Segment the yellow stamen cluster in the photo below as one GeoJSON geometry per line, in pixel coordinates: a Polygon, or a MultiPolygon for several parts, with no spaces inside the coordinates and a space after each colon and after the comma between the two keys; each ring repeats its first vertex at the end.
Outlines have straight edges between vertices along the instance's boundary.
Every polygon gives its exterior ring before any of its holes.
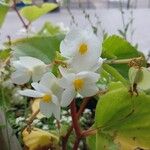
{"type": "Polygon", "coordinates": [[[76,91],[78,91],[82,89],[84,84],[84,83],[83,79],[75,79],[73,83],[76,91]]]}
{"type": "Polygon", "coordinates": [[[44,95],[42,98],[43,101],[47,103],[51,102],[52,98],[52,96],[50,95],[44,95]]]}
{"type": "Polygon", "coordinates": [[[82,55],[86,54],[88,50],[88,45],[84,43],[82,43],[79,48],[79,53],[82,55]]]}

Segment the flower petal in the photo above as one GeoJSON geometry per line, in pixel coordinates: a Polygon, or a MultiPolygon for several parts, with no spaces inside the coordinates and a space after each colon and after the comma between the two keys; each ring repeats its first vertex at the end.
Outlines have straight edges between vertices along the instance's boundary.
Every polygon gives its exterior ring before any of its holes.
{"type": "Polygon", "coordinates": [[[52,85],[56,83],[57,81],[56,77],[50,72],[46,73],[45,73],[42,78],[41,77],[40,84],[41,84],[45,86],[50,89],[52,86],[52,85]]]}
{"type": "Polygon", "coordinates": [[[73,73],[68,73],[70,74],[66,74],[66,76],[61,78],[61,79],[58,80],[58,83],[61,87],[66,89],[67,88],[71,86],[72,86],[72,82],[75,78],[75,74],[73,73]]]}
{"type": "Polygon", "coordinates": [[[50,93],[51,94],[52,93],[50,89],[49,89],[43,85],[39,83],[35,82],[34,82],[30,84],[32,85],[32,87],[37,91],[44,93],[50,93]]]}
{"type": "Polygon", "coordinates": [[[35,66],[41,65],[45,65],[45,63],[38,59],[34,57],[26,56],[22,56],[24,57],[19,57],[20,61],[21,64],[26,67],[31,68],[35,66]]]}
{"type": "Polygon", "coordinates": [[[91,71],[95,72],[96,71],[100,68],[101,68],[102,65],[105,59],[103,59],[100,57],[97,63],[92,67],[91,71]]]}
{"type": "Polygon", "coordinates": [[[60,110],[61,112],[60,106],[58,106],[54,104],[53,105],[53,112],[52,112],[54,116],[57,120],[60,120],[60,110]]]}
{"type": "Polygon", "coordinates": [[[86,85],[85,85],[83,89],[80,91],[78,92],[84,97],[88,97],[93,96],[97,94],[99,90],[97,86],[95,85],[97,84],[88,84],[86,85]]]}
{"type": "Polygon", "coordinates": [[[11,62],[13,67],[15,67],[16,70],[23,70],[27,68],[23,66],[20,62],[21,61],[13,61],[11,62]]]}
{"type": "Polygon", "coordinates": [[[79,73],[75,76],[78,78],[82,78],[87,82],[92,82],[90,83],[94,82],[94,83],[98,81],[100,77],[101,76],[97,73],[96,73],[89,71],[83,71],[79,73]]]}
{"type": "Polygon", "coordinates": [[[61,66],[58,67],[60,72],[62,76],[64,76],[68,74],[68,69],[61,66]]]}
{"type": "Polygon", "coordinates": [[[32,72],[32,80],[35,82],[40,80],[45,72],[46,72],[46,66],[45,65],[41,66],[38,65],[38,66],[33,67],[32,72]]]}
{"type": "Polygon", "coordinates": [[[25,69],[23,70],[16,70],[16,71],[12,73],[11,78],[12,82],[16,84],[21,85],[26,83],[29,82],[29,81],[31,77],[31,75],[29,71],[25,69]]]}
{"type": "Polygon", "coordinates": [[[52,95],[52,101],[55,105],[60,106],[60,102],[59,102],[57,97],[54,95],[52,95]]]}
{"type": "Polygon", "coordinates": [[[26,90],[20,90],[19,93],[20,94],[24,96],[32,97],[37,98],[35,97],[39,97],[39,98],[43,96],[43,93],[33,90],[29,89],[24,89],[26,90]]]}
{"type": "Polygon", "coordinates": [[[75,97],[76,95],[76,93],[74,89],[70,88],[71,89],[66,89],[62,94],[61,106],[63,107],[67,107],[75,97]]]}
{"type": "Polygon", "coordinates": [[[51,117],[53,110],[54,104],[50,102],[51,103],[47,103],[42,101],[40,103],[40,112],[48,118],[51,117]]]}

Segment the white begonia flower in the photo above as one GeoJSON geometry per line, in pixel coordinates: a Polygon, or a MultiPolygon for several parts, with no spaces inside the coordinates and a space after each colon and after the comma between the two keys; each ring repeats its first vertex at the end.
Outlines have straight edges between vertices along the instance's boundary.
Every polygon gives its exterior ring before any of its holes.
{"type": "Polygon", "coordinates": [[[76,74],[72,73],[68,74],[62,74],[63,77],[59,80],[59,85],[63,88],[65,89],[63,93],[62,92],[61,106],[64,107],[68,106],[71,102],[76,96],[78,93],[83,97],[89,97],[95,95],[99,90],[97,86],[96,87],[96,83],[99,79],[100,75],[96,73],[92,72],[84,71],[76,74]]]}
{"type": "Polygon", "coordinates": [[[39,81],[44,73],[46,73],[47,69],[47,65],[45,63],[38,59],[33,57],[26,56],[24,57],[20,57],[19,60],[15,61],[12,61],[12,66],[15,67],[16,71],[12,73],[11,78],[13,83],[20,85],[24,84],[30,81],[31,78],[34,82],[35,82],[39,81]]]}
{"type": "Polygon", "coordinates": [[[51,117],[52,113],[56,119],[60,120],[60,102],[58,98],[54,93],[56,92],[60,95],[61,88],[58,85],[56,77],[51,73],[50,72],[45,74],[44,74],[39,83],[37,82],[35,82],[31,84],[32,86],[35,90],[27,89],[20,91],[19,93],[22,95],[35,98],[39,98],[41,99],[40,106],[40,112],[47,117],[51,117]]]}
{"type": "Polygon", "coordinates": [[[85,30],[83,30],[76,28],[77,29],[72,29],[66,36],[64,40],[62,41],[60,45],[60,49],[62,56],[63,56],[69,59],[69,66],[77,73],[83,71],[91,71],[92,68],[99,62],[99,58],[101,54],[101,40],[97,38],[97,37],[90,28],[85,30]]]}
{"type": "MultiPolygon", "coordinates": [[[[101,68],[102,65],[105,60],[106,59],[99,58],[98,62],[89,70],[87,71],[95,72],[100,68],[101,68]]],[[[57,67],[59,68],[60,73],[64,75],[65,74],[72,73],[76,73],[76,71],[72,70],[74,69],[68,66],[67,69],[65,66],[65,68],[61,66],[57,67]]],[[[83,71],[84,71],[84,70],[83,69],[83,71]]]]}

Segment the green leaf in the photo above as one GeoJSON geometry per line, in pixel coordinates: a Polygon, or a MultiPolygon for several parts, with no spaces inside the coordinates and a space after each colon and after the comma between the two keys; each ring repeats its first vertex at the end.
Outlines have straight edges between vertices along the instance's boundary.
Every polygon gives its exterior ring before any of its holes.
{"type": "Polygon", "coordinates": [[[103,69],[116,79],[117,81],[121,81],[125,86],[128,86],[129,83],[128,82],[115,68],[107,64],[103,64],[103,69]]]}
{"type": "Polygon", "coordinates": [[[40,35],[54,35],[58,34],[63,33],[61,30],[61,29],[58,25],[54,25],[54,24],[50,22],[46,22],[42,28],[39,32],[40,35]]]}
{"type": "Polygon", "coordinates": [[[32,4],[32,0],[20,0],[25,4],[32,4]]]}
{"type": "Polygon", "coordinates": [[[9,9],[9,6],[6,4],[0,2],[0,27],[1,27],[5,19],[7,13],[9,9]]]}
{"type": "MultiPolygon", "coordinates": [[[[116,35],[111,35],[113,36],[109,36],[103,43],[103,56],[108,58],[107,55],[108,54],[114,55],[117,59],[122,59],[131,58],[139,56],[139,52],[135,49],[136,48],[132,46],[129,42],[122,38],[116,35]]],[[[112,57],[108,57],[111,59],[112,59],[112,57]]]]}
{"type": "Polygon", "coordinates": [[[101,133],[98,132],[96,135],[96,149],[94,150],[119,150],[119,146],[113,142],[113,138],[111,136],[101,133]]]}
{"type": "Polygon", "coordinates": [[[101,97],[101,98],[98,102],[96,109],[95,122],[95,127],[99,128],[99,135],[104,134],[108,135],[112,137],[114,143],[118,143],[121,147],[124,147],[124,145],[130,145],[134,150],[137,146],[138,147],[146,148],[144,149],[150,148],[150,141],[149,143],[150,135],[150,110],[148,106],[150,106],[150,96],[147,95],[143,93],[139,93],[139,96],[131,96],[127,89],[123,87],[121,87],[110,91],[101,97]]]}
{"type": "Polygon", "coordinates": [[[90,136],[89,135],[86,139],[86,142],[89,150],[96,150],[96,136],[94,135],[90,136]]]}
{"type": "MultiPolygon", "coordinates": [[[[103,45],[103,51],[102,56],[103,58],[112,59],[122,59],[133,58],[138,57],[142,55],[140,52],[138,52],[136,48],[129,43],[129,42],[122,38],[118,36],[114,35],[110,36],[104,40],[103,45]]],[[[110,65],[112,66],[116,69],[126,78],[128,78],[128,71],[129,69],[128,64],[113,64],[115,65],[110,65]]]]}
{"type": "Polygon", "coordinates": [[[64,35],[60,34],[61,35],[54,36],[42,37],[44,36],[26,38],[18,40],[19,41],[12,42],[12,47],[11,47],[14,51],[14,57],[17,58],[21,56],[28,56],[35,57],[45,62],[45,63],[49,63],[54,60],[56,55],[56,51],[60,51],[59,50],[60,43],[64,37],[64,35]]]}
{"type": "Polygon", "coordinates": [[[124,85],[120,82],[111,82],[111,85],[110,83],[108,87],[109,91],[115,90],[119,88],[124,88],[124,85]]]}
{"type": "Polygon", "coordinates": [[[23,16],[30,22],[34,21],[43,15],[49,12],[50,11],[51,11],[57,8],[59,6],[55,3],[43,3],[41,7],[35,6],[27,6],[23,8],[22,8],[20,12],[22,16],[23,16]]]}
{"type": "Polygon", "coordinates": [[[0,59],[3,60],[4,60],[10,56],[10,50],[8,49],[4,50],[0,50],[0,59]]]}

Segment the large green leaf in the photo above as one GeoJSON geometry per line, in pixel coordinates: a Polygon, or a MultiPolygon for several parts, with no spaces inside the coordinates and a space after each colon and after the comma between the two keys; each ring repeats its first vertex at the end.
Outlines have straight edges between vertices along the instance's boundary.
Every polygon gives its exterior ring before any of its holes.
{"type": "Polygon", "coordinates": [[[41,5],[43,6],[34,6],[36,5],[32,6],[27,6],[21,9],[20,11],[21,15],[25,17],[27,20],[31,22],[34,21],[43,15],[49,12],[50,11],[51,11],[57,8],[59,6],[55,3],[45,3],[43,4],[41,5]]]}
{"type": "MultiPolygon", "coordinates": [[[[104,40],[103,45],[103,50],[102,57],[109,59],[122,59],[133,58],[138,57],[142,55],[140,52],[138,52],[136,48],[129,43],[129,42],[122,38],[116,35],[113,35],[109,37],[104,40]]],[[[128,71],[129,69],[128,64],[116,64],[111,66],[115,67],[124,77],[126,77],[127,79],[128,75],[128,71]]]]}
{"type": "Polygon", "coordinates": [[[0,27],[1,27],[4,21],[9,8],[8,5],[0,2],[0,27]]]}
{"type": "Polygon", "coordinates": [[[118,147],[118,145],[114,143],[112,137],[108,135],[101,133],[97,132],[97,134],[95,135],[89,136],[86,138],[86,142],[89,150],[119,150],[118,147]]]}
{"type": "Polygon", "coordinates": [[[103,56],[111,59],[114,58],[121,59],[130,58],[134,57],[139,56],[139,53],[136,48],[132,46],[129,42],[122,38],[116,35],[111,35],[113,36],[109,36],[103,43],[103,56]]]}
{"type": "Polygon", "coordinates": [[[127,90],[127,89],[123,87],[117,88],[119,86],[116,86],[116,89],[109,91],[106,95],[102,96],[97,105],[95,119],[95,127],[99,128],[99,136],[101,136],[101,134],[105,134],[110,136],[113,138],[113,142],[120,145],[120,149],[122,150],[124,146],[125,145],[129,145],[134,150],[134,148],[139,147],[146,148],[150,148],[150,141],[149,143],[150,137],[150,108],[149,110],[150,102],[150,96],[146,95],[143,93],[139,93],[139,96],[131,96],[131,95],[127,90]]]}
{"type": "Polygon", "coordinates": [[[109,135],[98,132],[96,135],[96,149],[94,150],[119,150],[119,146],[113,142],[113,138],[110,136],[109,135]]]}
{"type": "Polygon", "coordinates": [[[94,135],[90,136],[89,135],[86,139],[87,147],[88,145],[89,150],[95,150],[96,148],[96,136],[94,135]]]}
{"type": "Polygon", "coordinates": [[[64,35],[61,34],[61,35],[47,37],[43,37],[39,36],[40,37],[34,37],[21,39],[12,43],[12,48],[14,52],[14,57],[18,58],[20,56],[30,56],[35,57],[45,62],[45,63],[49,63],[54,60],[56,55],[56,51],[59,51],[59,48],[61,40],[64,38],[64,35]]]}

